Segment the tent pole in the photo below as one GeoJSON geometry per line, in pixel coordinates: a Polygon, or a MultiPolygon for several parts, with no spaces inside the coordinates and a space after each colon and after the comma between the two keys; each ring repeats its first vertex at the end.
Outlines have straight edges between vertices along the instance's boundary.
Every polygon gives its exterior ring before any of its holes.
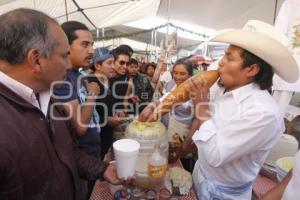
{"type": "MultiPolygon", "coordinates": [[[[150,57],[152,57],[153,50],[154,40],[154,30],[152,30],[151,33],[151,39],[150,52],[150,57]]],[[[151,59],[152,61],[152,58],[151,59]]]]}
{"type": "Polygon", "coordinates": [[[175,46],[176,54],[176,58],[177,60],[179,56],[178,43],[178,28],[176,28],[176,35],[175,42],[176,40],[175,46]]]}
{"type": "Polygon", "coordinates": [[[168,42],[169,31],[170,17],[170,4],[171,4],[170,0],[168,0],[168,14],[167,21],[168,19],[167,24],[167,31],[165,45],[167,48],[168,44],[169,40],[168,42]]]}
{"type": "Polygon", "coordinates": [[[275,24],[277,12],[278,0],[275,0],[275,4],[274,13],[273,24],[275,24]]]}
{"type": "Polygon", "coordinates": [[[87,20],[88,20],[91,25],[96,29],[97,27],[86,14],[85,15],[84,9],[82,9],[76,1],[77,0],[72,0],[72,1],[75,5],[77,7],[77,11],[80,12],[81,12],[81,13],[86,19],[87,20]]]}
{"type": "Polygon", "coordinates": [[[105,28],[103,26],[102,31],[102,36],[103,40],[102,38],[103,44],[103,48],[105,45],[104,44],[105,40],[104,42],[105,32],[105,28]]]}
{"type": "Polygon", "coordinates": [[[147,58],[147,63],[151,61],[149,61],[148,48],[148,44],[150,43],[147,43],[146,48],[145,50],[147,51],[145,53],[147,58]]]}
{"type": "Polygon", "coordinates": [[[65,11],[66,17],[66,21],[68,21],[68,13],[67,0],[64,1],[65,5],[65,11]]]}
{"type": "Polygon", "coordinates": [[[158,57],[158,56],[157,53],[158,55],[157,49],[157,45],[156,47],[157,43],[157,30],[153,30],[155,31],[154,34],[154,38],[155,52],[155,61],[158,57]]]}
{"type": "Polygon", "coordinates": [[[132,0],[127,0],[125,1],[113,3],[102,5],[90,7],[84,9],[84,10],[88,10],[92,9],[105,7],[117,5],[121,4],[125,4],[129,2],[132,2],[132,0]]]}

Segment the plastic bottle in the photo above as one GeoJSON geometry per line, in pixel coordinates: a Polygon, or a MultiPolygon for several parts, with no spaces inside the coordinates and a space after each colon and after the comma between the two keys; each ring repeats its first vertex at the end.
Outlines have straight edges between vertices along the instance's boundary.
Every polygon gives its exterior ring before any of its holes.
{"type": "Polygon", "coordinates": [[[154,151],[150,156],[148,162],[148,175],[150,179],[153,184],[163,184],[164,179],[166,174],[167,168],[167,160],[166,156],[162,155],[160,151],[160,147],[158,143],[157,145],[155,145],[154,151]]]}

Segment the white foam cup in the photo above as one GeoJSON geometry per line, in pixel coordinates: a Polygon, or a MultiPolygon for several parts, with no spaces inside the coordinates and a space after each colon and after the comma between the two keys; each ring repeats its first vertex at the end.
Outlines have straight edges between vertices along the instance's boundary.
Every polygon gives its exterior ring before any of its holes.
{"type": "Polygon", "coordinates": [[[124,179],[134,176],[137,159],[139,151],[140,145],[137,141],[130,139],[120,139],[113,143],[113,148],[116,162],[117,170],[117,174],[119,178],[124,179]]]}

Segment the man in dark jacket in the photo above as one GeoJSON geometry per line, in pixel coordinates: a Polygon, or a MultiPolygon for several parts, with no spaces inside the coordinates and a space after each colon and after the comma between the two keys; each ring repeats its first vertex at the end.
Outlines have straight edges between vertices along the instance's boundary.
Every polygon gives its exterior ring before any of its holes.
{"type": "Polygon", "coordinates": [[[80,178],[90,179],[104,178],[109,182],[115,184],[119,183],[116,174],[116,166],[99,161],[95,157],[87,155],[78,148],[72,138],[72,129],[62,108],[50,100],[49,86],[55,81],[62,81],[70,64],[68,58],[69,50],[68,39],[59,25],[51,18],[40,12],[28,9],[16,9],[0,16],[0,135],[0,199],[11,200],[18,199],[28,199],[32,200],[39,199],[60,200],[83,199],[82,184],[80,178]]]}
{"type": "Polygon", "coordinates": [[[150,82],[147,76],[143,74],[139,73],[139,68],[137,60],[131,58],[129,62],[129,64],[127,68],[127,74],[128,78],[133,80],[133,88],[134,86],[133,93],[134,91],[133,97],[129,100],[130,106],[132,106],[135,113],[137,115],[151,102],[152,98],[154,92],[150,82]]]}

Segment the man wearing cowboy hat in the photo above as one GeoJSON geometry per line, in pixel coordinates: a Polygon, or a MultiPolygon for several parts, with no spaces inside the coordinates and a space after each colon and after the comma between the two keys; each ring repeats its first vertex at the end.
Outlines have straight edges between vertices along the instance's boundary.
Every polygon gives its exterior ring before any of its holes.
{"type": "Polygon", "coordinates": [[[272,83],[273,72],[285,80],[291,82],[296,81],[298,77],[298,69],[295,61],[286,47],[287,39],[270,25],[260,21],[251,20],[241,29],[231,29],[221,31],[211,38],[211,41],[230,43],[225,55],[220,61],[218,70],[220,77],[219,82],[212,87],[210,94],[207,84],[198,85],[192,80],[193,86],[191,90],[191,96],[194,104],[195,118],[188,139],[194,143],[198,150],[198,160],[195,166],[193,174],[194,187],[199,199],[251,199],[252,184],[260,169],[270,149],[275,145],[277,140],[284,129],[283,119],[276,103],[267,90],[271,87],[272,83]]]}

